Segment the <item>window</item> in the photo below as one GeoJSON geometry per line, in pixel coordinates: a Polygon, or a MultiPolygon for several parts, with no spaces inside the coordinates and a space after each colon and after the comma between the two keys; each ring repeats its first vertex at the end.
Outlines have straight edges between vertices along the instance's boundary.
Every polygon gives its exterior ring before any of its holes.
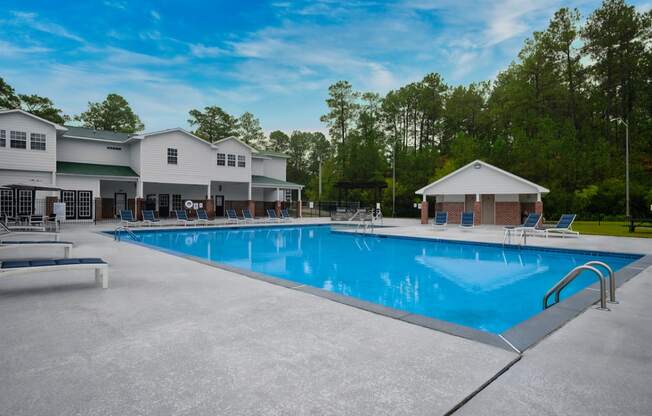
{"type": "Polygon", "coordinates": [[[225,166],[225,154],[223,153],[217,153],[217,165],[220,166],[225,166]]]}
{"type": "Polygon", "coordinates": [[[26,132],[12,131],[10,133],[10,147],[13,148],[21,149],[25,149],[27,148],[26,141],[26,132]]]}
{"type": "MultiPolygon", "coordinates": [[[[14,191],[9,189],[0,189],[0,216],[4,217],[5,216],[14,216],[14,191]]],[[[0,220],[4,221],[4,218],[0,218],[0,220]]]]}
{"type": "Polygon", "coordinates": [[[4,130],[0,130],[0,147],[5,147],[6,145],[6,131],[4,130]]]}
{"type": "Polygon", "coordinates": [[[176,165],[178,161],[178,153],[177,149],[173,148],[168,148],[167,151],[167,160],[168,164],[174,164],[176,165]]]}
{"type": "Polygon", "coordinates": [[[243,155],[238,155],[237,158],[237,166],[242,168],[246,167],[245,158],[245,156],[243,155]]]}
{"type": "Polygon", "coordinates": [[[175,210],[179,210],[183,209],[183,207],[182,198],[180,194],[173,194],[172,197],[172,209],[175,210]]]}
{"type": "Polygon", "coordinates": [[[45,151],[46,149],[46,138],[45,134],[31,133],[30,136],[30,148],[33,150],[40,150],[45,151]]]}
{"type": "Polygon", "coordinates": [[[237,166],[236,165],[236,159],[235,155],[231,154],[228,154],[228,166],[233,167],[237,166]]]}
{"type": "Polygon", "coordinates": [[[18,215],[31,215],[33,212],[33,194],[31,190],[18,189],[18,215]]]}

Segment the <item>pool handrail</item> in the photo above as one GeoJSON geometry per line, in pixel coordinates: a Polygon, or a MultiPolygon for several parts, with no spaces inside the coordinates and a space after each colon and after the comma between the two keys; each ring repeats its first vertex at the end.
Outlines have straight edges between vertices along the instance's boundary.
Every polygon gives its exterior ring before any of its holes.
{"type": "Polygon", "coordinates": [[[543,308],[544,310],[553,305],[559,302],[561,290],[562,290],[567,286],[578,276],[585,270],[592,271],[598,278],[600,285],[600,305],[599,309],[602,310],[609,311],[606,305],[606,279],[602,273],[595,267],[586,264],[584,265],[578,266],[573,269],[563,278],[559,281],[550,289],[546,293],[543,298],[543,308]],[[548,305],[548,299],[555,293],[555,303],[548,305]]]}

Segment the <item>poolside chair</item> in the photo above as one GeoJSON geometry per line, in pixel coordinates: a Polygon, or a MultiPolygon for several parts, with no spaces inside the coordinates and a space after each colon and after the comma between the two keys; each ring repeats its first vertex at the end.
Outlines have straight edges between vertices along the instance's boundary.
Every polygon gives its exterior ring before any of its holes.
{"type": "Polygon", "coordinates": [[[233,208],[228,208],[226,211],[226,215],[227,219],[226,223],[229,224],[236,224],[240,222],[240,220],[235,209],[233,208]]]}
{"type": "Polygon", "coordinates": [[[59,240],[59,232],[52,232],[33,230],[17,230],[10,228],[0,221],[0,241],[3,241],[4,238],[12,238],[17,236],[21,238],[27,236],[34,237],[38,236],[38,238],[49,237],[53,237],[55,242],[59,240]]]}
{"type": "Polygon", "coordinates": [[[461,215],[459,227],[463,229],[470,229],[474,228],[474,212],[462,212],[461,215]]]}
{"type": "Polygon", "coordinates": [[[143,224],[152,226],[160,222],[160,220],[156,218],[153,210],[143,210],[143,224]]]}
{"type": "Polygon", "coordinates": [[[249,208],[244,208],[246,209],[242,209],[242,211],[243,221],[246,223],[254,223],[258,221],[252,214],[249,208]]]}
{"type": "Polygon", "coordinates": [[[175,212],[177,219],[176,225],[185,225],[183,226],[191,225],[196,221],[193,219],[188,218],[187,213],[185,210],[181,209],[179,210],[175,210],[175,212]]]}
{"type": "Polygon", "coordinates": [[[547,239],[549,235],[561,235],[563,239],[567,234],[579,237],[579,232],[571,230],[571,226],[577,216],[574,214],[563,214],[560,218],[557,223],[553,228],[549,228],[545,229],[545,235],[547,239]]]}
{"type": "Polygon", "coordinates": [[[538,226],[541,220],[541,214],[534,213],[530,213],[522,225],[519,226],[514,229],[518,234],[523,235],[532,234],[530,235],[545,233],[544,230],[537,229],[538,226]]]}
{"type": "Polygon", "coordinates": [[[439,212],[439,211],[435,213],[435,216],[432,224],[433,228],[441,230],[445,229],[447,225],[448,216],[448,212],[439,212]]]}
{"type": "Polygon", "coordinates": [[[7,229],[11,231],[45,231],[45,226],[41,221],[41,225],[27,224],[21,224],[15,219],[10,219],[15,225],[9,225],[10,217],[5,216],[4,221],[0,221],[0,223],[7,229]]]}
{"type": "Polygon", "coordinates": [[[267,222],[280,222],[281,220],[276,214],[276,213],[275,209],[268,208],[266,210],[268,217],[266,221],[267,222]]]}
{"type": "Polygon", "coordinates": [[[197,224],[204,224],[208,225],[213,224],[213,221],[209,219],[209,218],[205,209],[201,208],[200,208],[196,210],[197,214],[197,224]]]}
{"type": "Polygon", "coordinates": [[[120,224],[127,227],[131,225],[131,226],[135,226],[139,224],[139,221],[138,221],[134,218],[133,213],[130,209],[125,209],[127,210],[121,210],[119,214],[120,218],[121,219],[120,224]]]}
{"type": "Polygon", "coordinates": [[[51,241],[47,240],[33,241],[22,240],[20,241],[0,241],[0,255],[5,251],[9,251],[13,249],[26,248],[45,248],[43,247],[52,248],[64,248],[64,258],[69,258],[72,250],[73,244],[72,242],[60,241],[51,241]]]}
{"type": "Polygon", "coordinates": [[[37,260],[33,259],[25,260],[8,260],[0,261],[0,277],[21,274],[30,274],[40,272],[82,270],[91,269],[95,270],[95,280],[97,284],[101,284],[102,288],[108,288],[109,284],[108,264],[100,258],[66,258],[62,259],[49,259],[37,260]]]}
{"type": "Polygon", "coordinates": [[[289,214],[289,212],[287,208],[285,208],[280,210],[280,220],[283,221],[291,222],[292,220],[292,219],[289,214]]]}

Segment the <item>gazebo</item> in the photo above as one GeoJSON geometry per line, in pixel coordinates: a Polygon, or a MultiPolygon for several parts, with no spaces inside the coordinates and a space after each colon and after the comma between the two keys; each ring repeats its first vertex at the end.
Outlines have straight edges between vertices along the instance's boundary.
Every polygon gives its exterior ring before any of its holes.
{"type": "Polygon", "coordinates": [[[477,159],[461,168],[418,190],[414,193],[422,196],[421,211],[421,223],[425,225],[428,221],[428,202],[427,197],[435,197],[435,210],[448,212],[448,223],[460,223],[461,212],[474,211],[476,224],[516,225],[520,224],[524,215],[532,212],[543,213],[542,195],[549,193],[548,189],[483,161],[477,159]]]}

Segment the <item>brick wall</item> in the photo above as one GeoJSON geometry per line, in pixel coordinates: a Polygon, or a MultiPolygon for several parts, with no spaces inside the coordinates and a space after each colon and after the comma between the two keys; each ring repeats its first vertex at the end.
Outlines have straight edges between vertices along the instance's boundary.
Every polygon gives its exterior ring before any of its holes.
{"type": "Polygon", "coordinates": [[[496,225],[517,225],[521,224],[521,204],[518,202],[495,202],[495,209],[496,225]]]}
{"type": "Polygon", "coordinates": [[[460,224],[461,214],[464,210],[464,202],[442,202],[441,205],[441,211],[448,212],[448,223],[455,224],[460,224]]]}

